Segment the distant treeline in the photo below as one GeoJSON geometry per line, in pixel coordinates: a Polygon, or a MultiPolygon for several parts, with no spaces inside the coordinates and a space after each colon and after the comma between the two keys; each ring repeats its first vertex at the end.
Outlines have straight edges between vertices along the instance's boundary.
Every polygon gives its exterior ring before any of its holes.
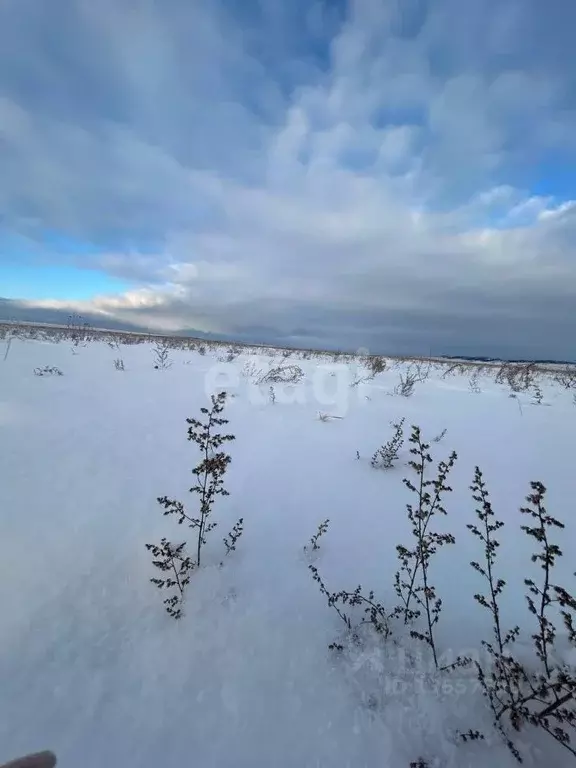
{"type": "Polygon", "coordinates": [[[439,355],[440,358],[450,360],[464,360],[474,362],[507,362],[521,364],[532,364],[530,363],[543,364],[573,365],[575,361],[552,359],[514,359],[498,357],[498,358],[479,356],[453,355],[439,355]]]}

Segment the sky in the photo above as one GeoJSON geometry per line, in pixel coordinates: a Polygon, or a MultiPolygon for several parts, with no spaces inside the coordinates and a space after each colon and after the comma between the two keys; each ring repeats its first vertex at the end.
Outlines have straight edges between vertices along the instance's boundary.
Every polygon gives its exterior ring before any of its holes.
{"type": "Polygon", "coordinates": [[[573,51],[576,6],[572,0],[318,0],[0,0],[0,317],[54,321],[75,311],[96,325],[167,332],[212,334],[246,341],[400,354],[457,354],[576,360],[576,55],[573,51]]]}

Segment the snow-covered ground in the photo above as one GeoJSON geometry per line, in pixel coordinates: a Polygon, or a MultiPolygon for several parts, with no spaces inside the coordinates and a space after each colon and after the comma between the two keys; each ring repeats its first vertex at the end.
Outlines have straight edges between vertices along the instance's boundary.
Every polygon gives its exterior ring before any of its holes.
{"type": "MultiPolygon", "coordinates": [[[[394,469],[374,470],[369,458],[391,435],[390,422],[405,417],[406,431],[416,423],[427,440],[447,429],[444,439],[431,445],[435,461],[457,452],[442,524],[457,538],[434,557],[431,570],[444,605],[437,636],[445,660],[480,648],[480,639],[490,637],[490,617],[472,598],[484,586],[468,563],[483,556],[466,525],[476,521],[470,487],[475,464],[483,470],[496,514],[504,520],[498,567],[509,583],[502,600],[504,623],[535,631],[525,605],[523,578],[535,572],[519,511],[533,479],[548,486],[547,508],[567,525],[557,538],[565,553],[558,566],[558,581],[570,586],[576,547],[574,512],[574,443],[576,411],[570,391],[542,377],[543,404],[534,404],[530,391],[515,398],[489,375],[478,378],[479,392],[472,392],[466,375],[442,376],[447,367],[437,366],[409,399],[391,394],[402,370],[392,364],[372,380],[350,387],[356,376],[366,375],[360,363],[243,353],[228,364],[224,348],[206,352],[171,350],[172,368],[155,371],[150,344],[113,349],[99,341],[72,352],[70,344],[14,339],[4,361],[4,341],[0,346],[0,761],[40,749],[54,749],[63,768],[145,767],[405,768],[422,756],[433,766],[511,766],[517,763],[490,727],[490,714],[472,674],[435,677],[425,652],[412,673],[399,648],[359,650],[345,661],[327,649],[344,627],[319,591],[302,550],[322,519],[331,519],[315,563],[330,589],[374,589],[379,599],[394,606],[395,544],[410,542],[405,506],[412,496],[401,480],[411,475],[407,442],[394,469]],[[175,622],[164,613],[161,594],[148,580],[155,575],[145,545],[164,536],[177,541],[189,530],[162,516],[156,497],[168,494],[194,507],[191,470],[200,457],[187,438],[186,417],[197,417],[211,393],[223,389],[232,395],[226,407],[232,462],[225,481],[231,496],[218,499],[213,514],[219,525],[208,541],[203,567],[191,577],[183,619],[175,622]],[[306,376],[296,387],[275,386],[274,404],[267,387],[254,385],[255,371],[283,362],[300,365],[306,376]],[[239,517],[245,518],[245,534],[221,569],[222,537],[239,517]],[[452,733],[473,728],[486,731],[488,742],[455,745],[452,733]],[[35,367],[58,366],[63,376],[36,376],[35,367]],[[126,371],[116,371],[112,361],[122,356],[126,371]],[[342,417],[322,421],[319,412],[342,417]]],[[[516,740],[528,765],[571,765],[574,758],[544,735],[524,730],[516,740]]],[[[424,651],[408,640],[403,650],[424,651]]]]}

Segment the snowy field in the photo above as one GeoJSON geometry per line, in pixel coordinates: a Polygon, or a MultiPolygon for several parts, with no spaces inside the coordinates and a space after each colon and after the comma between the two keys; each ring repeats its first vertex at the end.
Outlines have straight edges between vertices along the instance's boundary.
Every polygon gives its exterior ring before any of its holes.
{"type": "MultiPolygon", "coordinates": [[[[473,672],[435,673],[425,644],[401,635],[399,643],[352,645],[344,654],[328,650],[328,643],[346,641],[344,626],[312,578],[304,548],[322,520],[331,520],[313,560],[330,590],[374,589],[378,601],[395,606],[396,544],[411,544],[406,504],[415,500],[402,480],[413,476],[407,440],[391,470],[373,469],[370,457],[392,434],[390,422],[405,418],[405,437],[418,424],[436,462],[457,451],[440,528],[453,534],[457,543],[438,549],[430,569],[443,606],[435,637],[445,664],[464,654],[487,658],[479,642],[491,638],[491,617],[472,598],[486,587],[469,562],[482,559],[482,548],[466,526],[477,521],[470,488],[476,464],[482,469],[496,515],[504,521],[497,569],[507,582],[502,598],[503,622],[521,627],[520,653],[529,653],[535,623],[526,608],[524,578],[540,573],[529,560],[535,546],[521,530],[521,507],[534,479],[547,486],[546,508],[567,526],[555,535],[565,554],[555,569],[555,581],[573,590],[576,547],[574,496],[576,411],[572,392],[544,374],[538,377],[541,399],[531,389],[515,396],[485,367],[470,386],[473,367],[444,376],[448,366],[434,365],[409,398],[393,393],[405,366],[389,361],[385,371],[371,378],[361,360],[289,357],[245,351],[227,363],[226,348],[169,351],[171,367],[156,370],[150,343],[113,349],[102,341],[73,349],[70,344],[18,339],[0,343],[0,762],[34,750],[54,749],[63,768],[139,767],[256,768],[406,768],[422,759],[431,767],[516,766],[514,758],[492,726],[491,714],[473,672]],[[212,513],[219,526],[209,536],[201,568],[191,576],[182,620],[174,621],[162,609],[163,594],[149,582],[155,574],[145,544],[166,537],[177,542],[194,533],[163,514],[156,498],[167,494],[194,508],[191,470],[200,459],[194,443],[188,442],[186,417],[197,417],[212,392],[230,393],[224,414],[236,439],[226,447],[233,459],[224,481],[231,495],[217,499],[212,513]],[[255,385],[259,373],[286,364],[301,366],[304,376],[297,385],[255,385]],[[221,569],[224,536],[240,516],[244,518],[245,533],[221,569]],[[456,732],[483,730],[484,742],[459,743],[456,732]],[[64,375],[34,375],[43,366],[56,366],[64,375]],[[116,358],[123,358],[125,370],[115,370],[116,358]]],[[[547,735],[528,727],[514,737],[526,765],[572,766],[575,758],[547,735]]],[[[560,633],[558,649],[570,659],[566,638],[560,633]]]]}

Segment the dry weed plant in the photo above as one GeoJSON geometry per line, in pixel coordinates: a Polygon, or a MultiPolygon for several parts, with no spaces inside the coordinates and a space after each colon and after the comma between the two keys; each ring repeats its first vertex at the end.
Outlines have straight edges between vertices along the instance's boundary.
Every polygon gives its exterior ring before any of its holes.
{"type": "Polygon", "coordinates": [[[522,762],[521,755],[505,728],[505,721],[517,732],[528,724],[542,729],[576,757],[576,751],[571,745],[570,730],[576,729],[576,670],[555,660],[552,654],[558,634],[554,614],[560,614],[570,643],[576,646],[576,630],[574,626],[576,600],[570,592],[552,581],[552,572],[562,551],[549,537],[554,529],[563,529],[564,525],[548,513],[544,505],[546,489],[540,482],[532,482],[526,505],[519,511],[530,521],[520,528],[535,541],[536,550],[531,559],[542,571],[540,584],[534,578],[525,578],[527,607],[536,624],[532,639],[539,669],[529,668],[514,656],[514,645],[520,634],[519,626],[508,629],[504,628],[499,601],[507,582],[495,575],[496,557],[499,546],[496,534],[505,524],[495,517],[481,471],[477,467],[471,489],[478,506],[476,512],[480,524],[467,526],[483,545],[484,565],[474,561],[471,566],[487,581],[487,594],[475,594],[475,600],[492,615],[493,636],[491,641],[482,641],[491,659],[491,666],[486,670],[476,663],[478,678],[493,714],[495,726],[518,761],[522,762]]]}
{"type": "Polygon", "coordinates": [[[330,520],[327,518],[319,524],[316,533],[310,538],[309,543],[303,547],[303,551],[308,554],[312,552],[317,552],[320,548],[319,540],[328,530],[330,520]]]}
{"type": "Polygon", "coordinates": [[[259,385],[265,384],[284,383],[297,384],[303,379],[304,373],[300,366],[291,364],[292,365],[280,365],[272,368],[261,376],[256,382],[259,385]]]}
{"type": "Polygon", "coordinates": [[[332,420],[341,420],[344,418],[341,416],[335,415],[320,411],[319,413],[318,411],[318,419],[322,422],[326,423],[332,420]]]}
{"type": "MultiPolygon", "coordinates": [[[[414,426],[410,438],[414,479],[405,478],[404,483],[416,497],[416,503],[406,505],[414,542],[411,546],[397,545],[400,567],[395,576],[394,586],[398,602],[397,607],[386,608],[372,590],[365,592],[360,584],[354,591],[330,592],[315,564],[308,566],[321,593],[343,623],[352,648],[363,645],[362,627],[367,627],[384,641],[398,642],[395,636],[402,636],[397,622],[408,627],[410,635],[428,646],[436,671],[451,674],[464,666],[474,671],[492,714],[495,728],[518,762],[523,760],[515,735],[529,726],[543,731],[576,758],[576,751],[572,739],[576,725],[576,668],[562,659],[556,647],[559,635],[558,620],[563,626],[564,635],[572,648],[576,647],[576,597],[553,578],[554,569],[562,551],[552,538],[552,532],[564,530],[564,525],[547,511],[545,504],[546,488],[539,482],[531,482],[531,491],[519,513],[527,521],[519,527],[535,542],[535,550],[530,561],[540,569],[540,580],[531,574],[524,578],[526,606],[534,622],[532,636],[533,664],[519,658],[514,649],[521,633],[518,626],[506,628],[500,605],[506,581],[497,575],[498,532],[504,524],[495,517],[481,470],[476,468],[471,488],[477,521],[466,526],[482,545],[483,559],[470,564],[486,584],[486,591],[474,594],[475,602],[492,615],[492,639],[481,641],[488,660],[459,657],[451,664],[441,665],[436,630],[443,606],[432,579],[432,566],[439,549],[456,543],[453,534],[433,530],[432,523],[436,515],[446,515],[443,497],[452,490],[447,481],[457,457],[454,451],[445,461],[440,461],[431,478],[426,470],[433,464],[428,444],[423,441],[419,428],[414,426]]],[[[455,735],[460,743],[486,740],[486,735],[474,727],[455,735]]],[[[334,642],[328,647],[341,653],[347,646],[342,642],[334,642]]],[[[325,521],[319,525],[318,536],[327,532],[325,521]]],[[[433,765],[422,760],[414,765],[433,765]]]]}
{"type": "Polygon", "coordinates": [[[447,429],[445,427],[439,434],[432,438],[432,442],[436,443],[440,443],[443,439],[447,433],[447,429]]]}
{"type": "Polygon", "coordinates": [[[415,375],[408,371],[404,374],[400,374],[398,384],[394,387],[393,394],[405,397],[411,397],[414,392],[416,381],[415,375]]]}
{"type": "Polygon", "coordinates": [[[399,457],[399,452],[404,442],[403,426],[405,421],[404,417],[398,422],[391,422],[390,425],[395,432],[388,442],[375,451],[371,460],[371,464],[374,468],[381,469],[391,469],[399,457]]]}
{"type": "Polygon", "coordinates": [[[469,383],[469,388],[472,393],[477,394],[481,394],[481,389],[479,385],[479,375],[477,369],[470,378],[469,383]]]}
{"type": "MultiPolygon", "coordinates": [[[[196,517],[190,516],[182,502],[164,496],[157,499],[165,516],[175,516],[179,525],[186,523],[188,527],[196,532],[195,559],[186,554],[186,541],[174,546],[164,537],[159,545],[146,544],[146,548],[152,553],[154,566],[168,575],[162,578],[151,578],[152,582],[160,589],[168,589],[172,593],[164,601],[165,609],[172,618],[179,619],[182,613],[185,589],[189,585],[191,572],[200,567],[203,548],[207,542],[207,536],[218,524],[212,520],[212,511],[217,497],[230,495],[224,486],[224,477],[232,458],[222,449],[223,445],[235,439],[234,435],[221,433],[217,430],[229,422],[222,415],[227,398],[226,391],[211,396],[211,408],[200,408],[205,420],[188,419],[188,440],[196,443],[202,458],[192,471],[196,481],[189,491],[199,496],[199,511],[196,517]]],[[[244,531],[242,517],[223,540],[227,555],[234,551],[238,540],[244,531]]]]}
{"type": "Polygon", "coordinates": [[[34,375],[39,377],[54,376],[63,376],[63,372],[59,368],[55,366],[45,366],[41,367],[34,368],[34,375]]]}
{"type": "Polygon", "coordinates": [[[443,601],[438,597],[430,575],[431,560],[439,548],[455,542],[454,535],[447,533],[439,533],[431,530],[434,516],[447,514],[443,501],[443,495],[453,490],[447,483],[448,476],[457,458],[456,452],[452,452],[446,461],[440,461],[433,480],[428,477],[426,470],[433,461],[429,451],[431,445],[423,441],[419,427],[413,425],[410,439],[412,459],[409,464],[416,475],[416,482],[405,477],[404,484],[417,498],[416,504],[407,504],[407,514],[410,522],[414,544],[410,547],[397,545],[397,553],[401,566],[395,575],[394,586],[396,594],[400,601],[397,611],[403,618],[405,624],[412,623],[423,614],[425,618],[425,627],[411,630],[412,636],[425,642],[430,648],[436,669],[439,665],[434,629],[439,620],[443,601]]]}
{"type": "Polygon", "coordinates": [[[264,376],[264,372],[260,367],[259,369],[254,361],[250,360],[245,363],[240,374],[245,378],[251,379],[255,384],[264,376]]]}
{"type": "Polygon", "coordinates": [[[157,339],[154,344],[153,349],[153,354],[154,368],[158,370],[166,370],[172,367],[172,361],[170,357],[170,346],[165,339],[157,339]]]}
{"type": "Polygon", "coordinates": [[[559,384],[567,390],[576,389],[576,366],[572,365],[564,368],[557,372],[553,378],[555,382],[559,384]]]}
{"type": "Polygon", "coordinates": [[[68,316],[67,327],[67,331],[69,338],[72,342],[74,353],[81,346],[85,347],[90,339],[90,332],[91,326],[80,314],[73,313],[68,316]]]}
{"type": "Polygon", "coordinates": [[[495,382],[499,384],[507,384],[511,391],[516,394],[530,390],[535,385],[535,377],[537,373],[537,368],[535,363],[523,364],[505,363],[500,366],[496,375],[495,382]]]}

